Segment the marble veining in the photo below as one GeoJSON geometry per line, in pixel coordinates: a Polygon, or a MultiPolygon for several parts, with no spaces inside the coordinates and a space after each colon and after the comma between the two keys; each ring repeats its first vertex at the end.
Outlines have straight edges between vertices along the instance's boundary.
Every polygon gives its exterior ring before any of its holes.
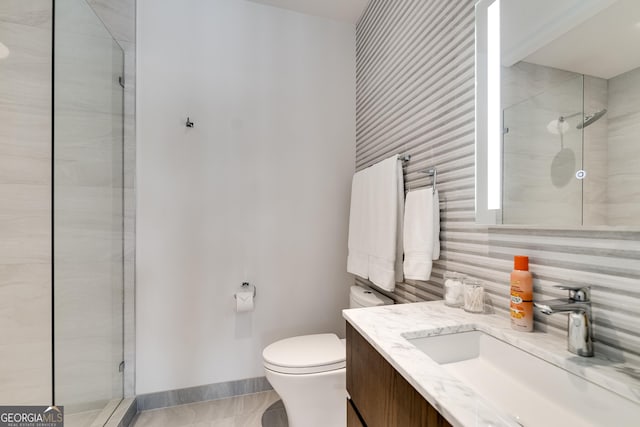
{"type": "Polygon", "coordinates": [[[473,330],[480,330],[624,397],[640,405],[640,380],[628,374],[624,364],[606,359],[599,355],[593,358],[579,358],[566,351],[566,338],[542,332],[520,333],[510,329],[509,320],[502,316],[491,314],[474,315],[455,308],[446,307],[442,301],[434,301],[369,308],[343,310],[343,317],[406,379],[432,405],[455,426],[519,426],[517,422],[504,411],[495,407],[460,380],[452,376],[448,372],[410,343],[407,339],[473,330]]]}

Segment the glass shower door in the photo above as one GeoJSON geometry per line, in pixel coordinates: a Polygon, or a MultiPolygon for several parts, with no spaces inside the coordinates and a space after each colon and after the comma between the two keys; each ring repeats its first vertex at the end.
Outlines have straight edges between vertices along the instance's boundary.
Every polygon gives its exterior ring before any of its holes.
{"type": "Polygon", "coordinates": [[[66,425],[88,426],[107,419],[123,395],[123,376],[121,363],[123,359],[123,90],[120,79],[123,74],[123,52],[85,0],[55,0],[54,67],[54,184],[53,188],[54,236],[54,404],[65,406],[66,425]]]}

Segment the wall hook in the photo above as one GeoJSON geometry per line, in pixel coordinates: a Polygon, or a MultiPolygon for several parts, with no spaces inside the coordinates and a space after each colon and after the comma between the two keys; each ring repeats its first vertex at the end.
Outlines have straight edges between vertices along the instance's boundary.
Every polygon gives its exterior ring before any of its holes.
{"type": "Polygon", "coordinates": [[[189,128],[193,128],[194,126],[194,122],[191,122],[189,117],[187,117],[186,123],[186,127],[189,128]]]}

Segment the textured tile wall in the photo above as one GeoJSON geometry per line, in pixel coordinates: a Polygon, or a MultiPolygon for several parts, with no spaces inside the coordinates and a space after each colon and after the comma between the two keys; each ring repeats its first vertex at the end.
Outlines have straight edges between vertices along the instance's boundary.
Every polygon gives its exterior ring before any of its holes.
{"type": "MultiPolygon", "coordinates": [[[[483,279],[495,313],[507,316],[509,280],[513,254],[529,255],[534,276],[535,296],[540,299],[565,296],[565,292],[554,289],[555,285],[591,285],[595,320],[596,352],[618,361],[640,364],[640,318],[637,310],[640,300],[640,233],[627,231],[565,230],[489,227],[474,224],[474,1],[419,0],[403,1],[372,0],[357,27],[357,168],[361,169],[393,153],[411,153],[413,157],[406,168],[405,180],[414,187],[429,183],[417,171],[432,166],[438,166],[442,224],[440,260],[435,263],[431,280],[424,282],[407,280],[397,285],[392,297],[399,302],[442,299],[442,274],[448,270],[459,271],[483,279]]],[[[536,316],[536,330],[566,335],[566,316],[536,316]]]]}

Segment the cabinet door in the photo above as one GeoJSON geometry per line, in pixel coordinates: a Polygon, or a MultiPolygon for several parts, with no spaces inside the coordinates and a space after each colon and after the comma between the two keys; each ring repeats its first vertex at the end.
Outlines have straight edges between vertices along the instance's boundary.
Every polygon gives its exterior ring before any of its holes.
{"type": "Polygon", "coordinates": [[[367,427],[447,427],[451,426],[401,375],[347,322],[347,388],[353,403],[367,427]]]}
{"type": "Polygon", "coordinates": [[[347,377],[347,390],[364,421],[368,427],[393,427],[386,422],[389,417],[391,402],[391,394],[393,379],[393,368],[368,343],[351,325],[347,323],[346,335],[347,341],[346,367],[347,377]]]}
{"type": "Polygon", "coordinates": [[[351,400],[347,399],[347,427],[365,427],[362,423],[354,408],[351,400]]]}

